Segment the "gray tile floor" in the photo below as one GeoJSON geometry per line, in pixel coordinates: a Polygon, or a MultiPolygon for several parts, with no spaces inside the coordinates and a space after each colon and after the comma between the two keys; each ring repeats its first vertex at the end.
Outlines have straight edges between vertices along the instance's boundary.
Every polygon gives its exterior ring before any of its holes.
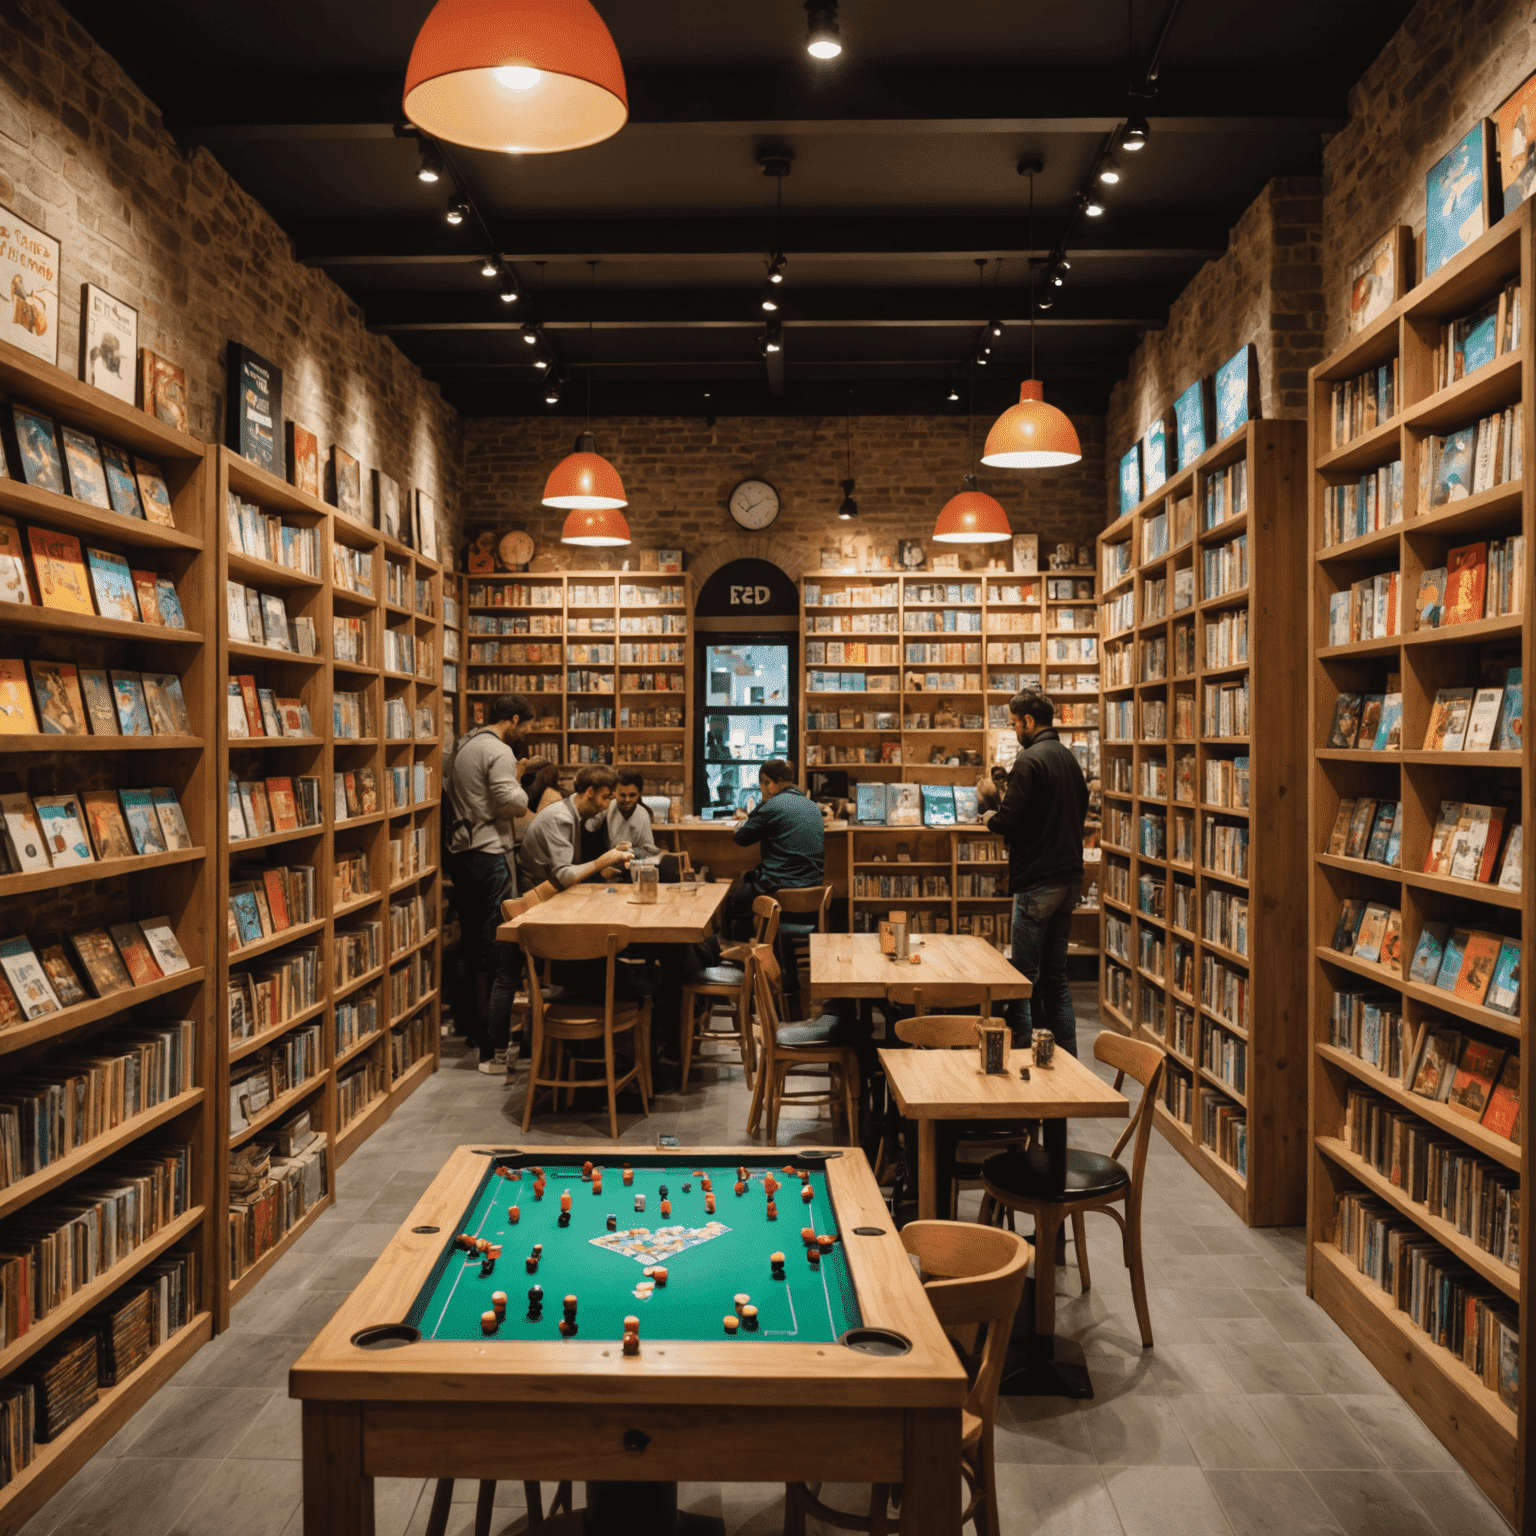
{"type": "MultiPolygon", "coordinates": [[[[1156,1347],[1142,1351],[1111,1222],[1089,1223],[1094,1289],[1080,1296],[1071,1262],[1060,1272],[1060,1326],[1087,1350],[1098,1394],[1092,1401],[1004,1399],[996,1438],[1002,1527],[1011,1536],[1505,1536],[1506,1524],[1416,1417],[1303,1291],[1303,1235],[1296,1229],[1247,1231],[1174,1150],[1154,1135],[1149,1169],[1145,1244],[1156,1347]]],[[[515,1135],[523,1097],[448,1048],[443,1069],[343,1169],[339,1199],[236,1311],[232,1329],[202,1350],[24,1530],[34,1536],[300,1536],[299,1406],[286,1398],[287,1366],[364,1272],[456,1144],[515,1135]]],[[[738,1071],[711,1067],[706,1085],[660,1099],[650,1120],[625,1119],[622,1141],[639,1146],[671,1131],[688,1144],[742,1142],[748,1096],[738,1071]]],[[[732,1536],[768,1536],[782,1529],[782,1489],[776,1484],[696,1485],[681,1490],[685,1507],[723,1517],[732,1536]]],[[[378,1536],[417,1536],[424,1530],[432,1491],[419,1481],[378,1482],[378,1536]]],[[[536,1120],[537,1141],[602,1141],[607,1131],[595,1115],[536,1120]]],[[[496,1536],[523,1528],[521,1485],[499,1486],[496,1536]]],[[[460,1483],[448,1536],[470,1536],[475,1486],[460,1483]]],[[[1107,1151],[1115,1135],[1111,1123],[1078,1122],[1073,1140],[1107,1151]]],[[[1096,1030],[1090,989],[1077,989],[1084,1055],[1096,1030]]],[[[782,1140],[815,1137],[813,1121],[785,1119],[782,1140]]],[[[864,1494],[850,1487],[824,1496],[857,1510],[864,1494]]]]}

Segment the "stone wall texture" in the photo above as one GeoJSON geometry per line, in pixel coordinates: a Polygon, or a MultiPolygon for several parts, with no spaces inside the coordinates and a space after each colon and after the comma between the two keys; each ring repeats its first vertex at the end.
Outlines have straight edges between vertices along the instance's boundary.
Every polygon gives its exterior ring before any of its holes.
{"type": "Polygon", "coordinates": [[[283,369],[285,414],[317,433],[323,457],[334,442],[402,483],[432,492],[455,525],[461,485],[462,445],[458,415],[390,341],[367,332],[361,311],[325,276],[296,262],[287,236],[206,150],[185,153],[164,129],[159,111],[54,0],[0,0],[0,203],[61,242],[59,362],[71,375],[77,371],[80,284],[92,281],[139,310],[139,343],[182,365],[187,371],[191,431],[206,442],[222,436],[226,343],[240,339],[283,369]]]}
{"type": "Polygon", "coordinates": [[[1205,265],[1171,307],[1167,328],[1145,335],[1133,355],[1126,378],[1113,389],[1106,419],[1107,498],[1111,517],[1118,512],[1118,465],[1120,457],[1143,435],[1152,419],[1169,411],[1178,395],[1250,342],[1255,345],[1264,418],[1304,417],[1307,408],[1306,373],[1323,356],[1325,320],[1323,187],[1319,178],[1281,178],[1270,183],[1233,228],[1225,254],[1205,265]]]}
{"type": "MultiPolygon", "coordinates": [[[[859,535],[879,551],[894,552],[896,540],[926,535],[944,502],[961,489],[961,475],[976,468],[982,488],[1003,503],[1016,533],[1038,533],[1043,548],[1062,540],[1090,544],[1104,521],[1104,423],[1093,417],[1074,418],[1084,454],[1081,463],[1059,471],[1026,473],[988,470],[976,463],[988,421],[976,420],[973,451],[964,419],[919,416],[853,418],[852,457],[860,515],[857,524],[838,520],[845,466],[845,418],[723,418],[712,428],[702,420],[603,419],[595,423],[598,450],[618,468],[630,500],[627,515],[637,544],[683,548],[690,562],[719,542],[741,533],[726,509],[730,491],[744,478],[764,478],[780,492],[781,511],[770,532],[775,544],[812,552],[811,566],[819,564],[819,551],[859,535]]],[[[591,565],[593,552],[565,550],[558,544],[564,513],[540,505],[546,475],[571,448],[581,423],[563,419],[468,418],[464,423],[466,530],[524,528],[565,566],[591,565]]],[[[964,565],[985,565],[985,546],[959,549],[964,565]]]]}
{"type": "Polygon", "coordinates": [[[1335,350],[1347,336],[1346,270],[1352,260],[1395,224],[1409,224],[1415,232],[1415,268],[1421,269],[1426,173],[1481,117],[1488,116],[1536,66],[1536,11],[1527,0],[1421,0],[1350,93],[1347,125],[1325,147],[1323,199],[1325,237],[1322,251],[1323,287],[1327,300],[1326,350],[1335,350]]]}

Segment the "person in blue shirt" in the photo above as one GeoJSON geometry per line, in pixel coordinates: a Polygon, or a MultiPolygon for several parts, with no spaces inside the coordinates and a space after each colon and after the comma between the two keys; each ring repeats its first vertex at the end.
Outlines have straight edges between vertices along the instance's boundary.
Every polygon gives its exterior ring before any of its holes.
{"type": "Polygon", "coordinates": [[[761,846],[760,863],[733,882],[725,906],[726,932],[735,939],[751,936],[752,905],[757,896],[788,889],[821,886],[824,882],[825,837],[822,810],[794,783],[794,769],[786,761],[775,759],[762,764],[759,773],[760,803],[739,825],[733,837],[738,846],[761,846]]]}

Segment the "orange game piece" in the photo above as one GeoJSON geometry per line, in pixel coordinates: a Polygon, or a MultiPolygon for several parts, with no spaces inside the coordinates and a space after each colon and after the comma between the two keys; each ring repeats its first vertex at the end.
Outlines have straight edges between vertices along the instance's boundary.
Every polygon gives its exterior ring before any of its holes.
{"type": "Polygon", "coordinates": [[[672,1214],[672,1206],[670,1200],[662,1200],[659,1207],[661,1216],[668,1217],[672,1214]]]}
{"type": "Polygon", "coordinates": [[[627,1187],[633,1184],[634,1173],[631,1167],[626,1166],[622,1171],[622,1182],[627,1187]]]}
{"type": "Polygon", "coordinates": [[[652,1277],[658,1287],[665,1288],[668,1277],[668,1269],[664,1266],[656,1266],[652,1271],[652,1277]]]}
{"type": "Polygon", "coordinates": [[[727,1335],[735,1335],[740,1327],[740,1320],[735,1314],[728,1315],[723,1318],[723,1327],[727,1335]]]}
{"type": "Polygon", "coordinates": [[[816,1242],[816,1235],[813,1228],[808,1227],[803,1227],[800,1234],[803,1243],[808,1246],[816,1242]]]}
{"type": "Polygon", "coordinates": [[[508,1212],[509,1220],[511,1224],[518,1224],[520,1220],[520,1207],[514,1205],[509,1207],[508,1212]]]}
{"type": "Polygon", "coordinates": [[[734,1192],[739,1197],[745,1194],[748,1186],[746,1182],[738,1180],[734,1186],[734,1192]]]}
{"type": "Polygon", "coordinates": [[[563,1213],[570,1213],[572,1205],[572,1198],[569,1189],[562,1191],[560,1198],[560,1208],[563,1213]]]}
{"type": "Polygon", "coordinates": [[[709,1176],[701,1176],[700,1182],[700,1186],[703,1192],[710,1193],[713,1187],[712,1180],[709,1176]]]}
{"type": "Polygon", "coordinates": [[[805,1204],[809,1205],[814,1200],[814,1189],[808,1184],[802,1187],[802,1199],[805,1204]]]}
{"type": "Polygon", "coordinates": [[[766,1218],[770,1221],[776,1221],[778,1218],[778,1212],[776,1204],[771,1198],[767,1203],[766,1210],[766,1218]]]}
{"type": "Polygon", "coordinates": [[[713,1194],[707,1194],[705,1200],[705,1208],[706,1214],[714,1214],[716,1210],[715,1198],[713,1194]]]}

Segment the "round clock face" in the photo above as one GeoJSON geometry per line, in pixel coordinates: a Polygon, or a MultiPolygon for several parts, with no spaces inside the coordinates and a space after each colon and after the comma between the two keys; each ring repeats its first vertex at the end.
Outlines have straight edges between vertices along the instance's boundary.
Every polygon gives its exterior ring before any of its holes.
{"type": "Polygon", "coordinates": [[[777,491],[764,480],[748,479],[740,483],[732,492],[728,504],[731,515],[740,526],[751,531],[759,531],[770,525],[778,514],[780,504],[777,491]]]}
{"type": "Polygon", "coordinates": [[[533,538],[525,530],[513,530],[502,536],[497,547],[498,556],[506,568],[514,570],[526,565],[532,556],[535,548],[533,538]]]}

